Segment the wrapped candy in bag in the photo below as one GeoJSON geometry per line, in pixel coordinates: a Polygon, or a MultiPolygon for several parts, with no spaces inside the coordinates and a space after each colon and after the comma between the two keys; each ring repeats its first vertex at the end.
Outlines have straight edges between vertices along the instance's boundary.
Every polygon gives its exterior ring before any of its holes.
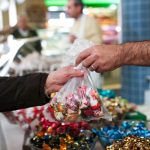
{"type": "Polygon", "coordinates": [[[45,112],[44,113],[46,118],[50,121],[70,122],[74,122],[83,120],[87,121],[94,120],[98,120],[102,118],[106,119],[111,120],[111,116],[109,115],[107,111],[104,107],[102,102],[97,91],[94,87],[89,71],[85,68],[80,65],[75,69],[79,69],[84,72],[84,76],[82,77],[75,77],[69,80],[62,88],[54,97],[50,102],[45,112]]]}

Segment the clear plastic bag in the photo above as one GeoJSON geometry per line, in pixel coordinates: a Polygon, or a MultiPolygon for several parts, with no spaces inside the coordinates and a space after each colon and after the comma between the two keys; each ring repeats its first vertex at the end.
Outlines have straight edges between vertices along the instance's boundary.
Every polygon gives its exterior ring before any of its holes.
{"type": "MultiPolygon", "coordinates": [[[[81,52],[86,49],[95,45],[93,42],[83,39],[76,39],[71,48],[67,50],[65,55],[62,58],[62,62],[61,67],[67,66],[70,65],[74,65],[75,63],[76,58],[79,54],[81,52]]],[[[99,89],[102,87],[103,81],[103,76],[100,74],[102,73],[90,72],[91,77],[95,87],[99,89]]]]}
{"type": "MultiPolygon", "coordinates": [[[[75,77],[69,80],[55,96],[50,102],[45,112],[44,113],[46,118],[50,121],[70,122],[74,122],[83,120],[87,121],[94,120],[98,120],[102,118],[109,120],[111,120],[111,117],[107,111],[104,107],[102,102],[97,91],[94,86],[92,80],[90,76],[90,72],[85,68],[80,65],[75,69],[79,69],[84,72],[84,76],[82,77],[75,77]]],[[[77,40],[73,45],[71,49],[72,51],[77,49],[78,53],[85,49],[86,48],[87,48],[91,46],[90,42],[88,46],[86,39],[82,43],[82,40],[77,40]]],[[[72,61],[75,61],[77,54],[74,54],[74,58],[72,58],[72,61]]]]}

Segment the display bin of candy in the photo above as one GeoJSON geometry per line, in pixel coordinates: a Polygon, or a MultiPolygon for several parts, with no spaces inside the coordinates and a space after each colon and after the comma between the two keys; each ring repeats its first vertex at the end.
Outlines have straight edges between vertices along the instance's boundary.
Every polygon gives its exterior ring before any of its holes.
{"type": "Polygon", "coordinates": [[[90,121],[91,126],[95,128],[100,129],[103,127],[111,125],[113,126],[115,125],[120,126],[123,121],[125,118],[127,112],[128,114],[129,109],[128,105],[129,105],[127,101],[120,97],[111,98],[105,97],[100,95],[101,98],[103,102],[104,106],[105,106],[109,113],[112,117],[112,121],[107,120],[102,118],[100,120],[94,121],[90,121]]]}
{"type": "Polygon", "coordinates": [[[116,95],[115,91],[111,90],[108,90],[98,89],[98,94],[99,92],[100,97],[102,100],[104,105],[112,117],[112,121],[106,120],[102,120],[97,124],[100,126],[97,126],[98,128],[112,124],[113,125],[120,125],[124,119],[126,115],[126,113],[127,113],[132,109],[133,109],[131,104],[125,99],[121,97],[117,96],[116,95]]]}
{"type": "Polygon", "coordinates": [[[47,120],[43,118],[41,121],[41,125],[35,133],[30,140],[31,144],[31,148],[34,150],[49,150],[53,149],[58,150],[68,149],[77,150],[94,150],[95,145],[97,140],[97,137],[95,133],[91,131],[91,129],[88,123],[84,122],[72,123],[66,123],[54,122],[50,122],[47,120]]]}
{"type": "Polygon", "coordinates": [[[93,128],[92,131],[97,135],[100,142],[104,148],[105,148],[110,145],[114,143],[113,142],[120,140],[122,140],[127,137],[130,136],[136,136],[140,138],[150,138],[150,132],[147,128],[146,126],[147,122],[139,121],[123,121],[120,126],[114,125],[113,127],[112,125],[106,126],[100,129],[97,129],[93,128]]]}
{"type": "Polygon", "coordinates": [[[143,138],[136,136],[129,136],[127,137],[126,137],[122,140],[115,141],[112,145],[106,147],[106,150],[150,150],[150,138],[145,138],[141,137],[143,138]]]}
{"type": "Polygon", "coordinates": [[[66,146],[64,145],[63,147],[63,145],[59,147],[55,148],[48,147],[50,146],[46,144],[43,144],[43,148],[37,148],[36,146],[32,145],[30,147],[31,150],[54,150],[52,149],[57,150],[95,150],[95,144],[97,143],[95,143],[92,145],[88,145],[85,143],[84,143],[81,145],[75,143],[74,145],[70,146],[66,146]]]}
{"type": "Polygon", "coordinates": [[[127,102],[122,98],[120,97],[116,97],[112,99],[104,100],[104,104],[110,114],[111,114],[112,118],[112,122],[118,125],[120,125],[124,118],[127,112],[129,111],[127,102]]]}

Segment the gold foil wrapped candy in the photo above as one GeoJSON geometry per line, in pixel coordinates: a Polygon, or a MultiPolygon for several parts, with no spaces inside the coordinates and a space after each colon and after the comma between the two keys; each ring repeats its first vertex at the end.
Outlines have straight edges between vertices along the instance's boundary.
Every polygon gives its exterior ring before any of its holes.
{"type": "Polygon", "coordinates": [[[106,148],[106,150],[150,150],[150,139],[135,137],[137,136],[130,136],[132,137],[127,137],[125,138],[121,141],[117,141],[115,142],[111,145],[106,148]]]}

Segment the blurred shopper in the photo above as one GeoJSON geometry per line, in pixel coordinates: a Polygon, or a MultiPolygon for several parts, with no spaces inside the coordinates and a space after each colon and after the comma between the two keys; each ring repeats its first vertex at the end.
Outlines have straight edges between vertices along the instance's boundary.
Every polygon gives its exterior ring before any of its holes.
{"type": "MultiPolygon", "coordinates": [[[[18,20],[18,22],[16,26],[16,28],[15,26],[11,33],[15,39],[21,39],[26,38],[37,37],[38,35],[35,30],[30,28],[28,25],[27,17],[25,16],[20,16],[18,20]]],[[[19,51],[19,54],[21,54],[21,56],[25,56],[34,51],[38,51],[36,52],[41,53],[42,48],[41,45],[40,40],[33,42],[31,42],[27,43],[22,46],[19,51]]]]}
{"type": "Polygon", "coordinates": [[[50,100],[49,95],[54,92],[57,92],[70,78],[75,77],[79,77],[83,76],[83,72],[81,72],[69,66],[70,67],[65,67],[58,70],[49,74],[43,73],[37,73],[23,76],[19,77],[0,77],[0,112],[12,111],[13,110],[30,107],[34,106],[43,105],[49,102],[50,100]]]}
{"type": "Polygon", "coordinates": [[[83,8],[84,6],[82,0],[68,0],[67,10],[67,14],[71,17],[75,19],[75,22],[72,28],[71,29],[69,39],[70,42],[73,43],[75,39],[80,38],[89,40],[95,43],[96,44],[100,44],[102,41],[101,32],[100,27],[96,20],[92,17],[90,17],[86,15],[83,14],[83,8]]]}
{"type": "Polygon", "coordinates": [[[102,72],[110,71],[125,65],[145,66],[150,66],[150,41],[144,41],[140,42],[134,42],[117,45],[97,45],[87,49],[79,54],[79,55],[76,61],[77,65],[81,63],[82,63],[83,66],[90,69],[91,71],[102,72]]]}

